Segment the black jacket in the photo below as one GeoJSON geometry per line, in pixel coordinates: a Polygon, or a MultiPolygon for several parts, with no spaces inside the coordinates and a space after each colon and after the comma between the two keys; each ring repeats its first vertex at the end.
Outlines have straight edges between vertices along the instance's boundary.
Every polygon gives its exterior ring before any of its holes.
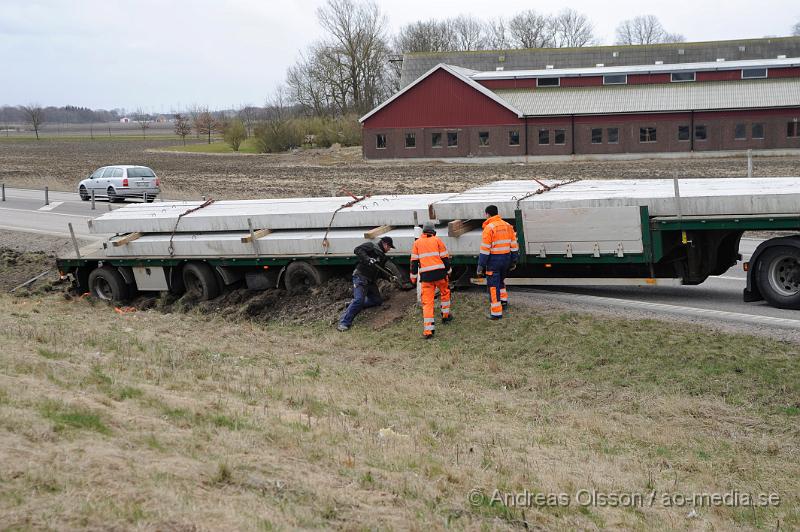
{"type": "Polygon", "coordinates": [[[354,275],[358,275],[366,279],[370,282],[374,282],[379,278],[389,279],[390,275],[380,270],[370,263],[370,259],[373,258],[378,260],[377,264],[386,269],[386,264],[388,260],[387,256],[379,246],[371,242],[365,242],[354,249],[354,253],[358,259],[358,263],[354,271],[354,275]]]}

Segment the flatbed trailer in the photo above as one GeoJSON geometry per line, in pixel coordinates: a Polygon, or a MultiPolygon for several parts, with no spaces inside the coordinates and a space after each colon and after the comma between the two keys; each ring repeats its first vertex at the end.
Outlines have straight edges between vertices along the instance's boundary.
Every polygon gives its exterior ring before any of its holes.
{"type": "Polygon", "coordinates": [[[111,235],[101,245],[57,259],[60,272],[71,276],[80,289],[103,299],[123,300],[137,291],[194,291],[202,298],[212,298],[230,287],[243,286],[255,289],[283,286],[292,291],[322,282],[330,276],[348,274],[356,260],[352,251],[360,242],[391,235],[397,247],[391,254],[398,276],[405,280],[411,246],[425,220],[434,221],[453,258],[454,280],[462,283],[481,282],[470,277],[478,261],[483,211],[488,204],[498,205],[501,216],[516,227],[521,259],[507,284],[544,285],[621,285],[700,284],[708,277],[721,274],[737,263],[739,242],[744,231],[765,231],[786,233],[763,242],[745,265],[747,276],[744,301],[764,300],[779,308],[800,309],[800,177],[650,180],[498,181],[457,194],[396,195],[137,204],[105,214],[89,222],[92,233],[111,235]]]}

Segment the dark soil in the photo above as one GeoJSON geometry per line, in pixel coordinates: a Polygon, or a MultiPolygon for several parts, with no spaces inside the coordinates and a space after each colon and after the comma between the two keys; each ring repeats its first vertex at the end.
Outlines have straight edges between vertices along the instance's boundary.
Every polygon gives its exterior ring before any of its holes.
{"type": "Polygon", "coordinates": [[[27,294],[45,289],[53,282],[58,280],[58,274],[55,268],[55,257],[44,252],[22,252],[7,248],[0,248],[0,291],[8,292],[34,277],[49,270],[51,272],[27,287],[18,289],[15,293],[20,294],[27,294]]]}

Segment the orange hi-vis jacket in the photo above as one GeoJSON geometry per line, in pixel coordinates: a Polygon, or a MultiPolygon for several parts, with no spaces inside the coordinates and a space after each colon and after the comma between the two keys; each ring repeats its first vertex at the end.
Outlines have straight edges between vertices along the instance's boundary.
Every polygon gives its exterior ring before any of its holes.
{"type": "Polygon", "coordinates": [[[515,231],[513,226],[502,219],[499,215],[495,215],[483,222],[482,242],[480,247],[479,266],[486,267],[492,255],[506,255],[511,254],[511,260],[516,261],[518,257],[519,248],[515,231]]]}
{"type": "Polygon", "coordinates": [[[421,237],[414,242],[411,254],[410,275],[412,282],[416,282],[416,277],[418,272],[422,282],[428,282],[437,281],[445,278],[450,267],[449,255],[446,247],[443,241],[434,235],[424,233],[421,237]]]}

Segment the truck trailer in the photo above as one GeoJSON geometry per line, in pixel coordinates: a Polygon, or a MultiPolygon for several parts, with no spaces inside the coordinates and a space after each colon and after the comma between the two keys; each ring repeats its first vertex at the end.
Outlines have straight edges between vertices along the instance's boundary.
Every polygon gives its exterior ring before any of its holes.
{"type": "Polygon", "coordinates": [[[452,258],[454,283],[481,283],[472,277],[477,264],[485,206],[497,205],[500,215],[515,227],[520,251],[519,264],[506,284],[540,286],[697,285],[710,276],[721,275],[741,259],[738,250],[743,231],[766,231],[780,235],[762,242],[744,265],[747,273],[744,301],[766,300],[772,307],[800,309],[800,177],[767,178],[702,178],[619,180],[503,180],[451,194],[378,195],[214,201],[169,201],[128,205],[89,221],[90,232],[103,237],[100,242],[56,259],[60,273],[71,278],[78,289],[103,300],[124,301],[138,292],[192,292],[200,299],[213,299],[228,288],[244,286],[254,290],[281,287],[294,291],[322,283],[331,276],[349,274],[356,260],[352,250],[365,239],[391,236],[397,248],[390,253],[399,278],[405,279],[411,247],[424,222],[433,221],[452,258]]]}

